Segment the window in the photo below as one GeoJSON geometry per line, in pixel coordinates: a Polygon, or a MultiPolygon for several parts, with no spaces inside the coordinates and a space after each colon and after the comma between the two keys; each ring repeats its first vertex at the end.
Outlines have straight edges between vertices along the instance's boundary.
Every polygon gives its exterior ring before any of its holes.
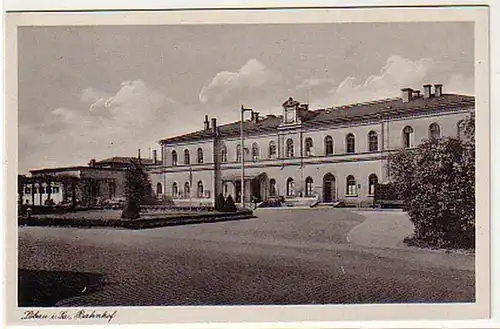
{"type": "Polygon", "coordinates": [[[413,128],[410,126],[406,126],[403,130],[403,147],[406,148],[411,148],[412,146],[413,132],[414,134],[413,128]]]}
{"type": "Polygon", "coordinates": [[[156,194],[158,195],[162,195],[163,193],[163,187],[161,183],[157,183],[156,190],[156,194]]]}
{"type": "Polygon", "coordinates": [[[269,158],[271,159],[275,159],[276,157],[276,145],[274,141],[271,141],[269,144],[269,158]]]}
{"type": "Polygon", "coordinates": [[[370,131],[368,134],[368,139],[369,151],[371,152],[378,151],[378,136],[376,132],[374,131],[370,131]]]}
{"type": "Polygon", "coordinates": [[[307,177],[305,183],[305,192],[306,196],[312,196],[313,194],[313,179],[311,177],[307,177]]]}
{"type": "Polygon", "coordinates": [[[465,122],[466,121],[462,120],[457,123],[457,137],[459,138],[463,138],[465,135],[465,122]]]}
{"type": "Polygon", "coordinates": [[[223,194],[226,198],[228,195],[228,183],[224,183],[223,186],[223,194]]]}
{"type": "Polygon", "coordinates": [[[27,194],[31,194],[31,187],[27,186],[26,186],[24,190],[24,193],[27,194]]]}
{"type": "Polygon", "coordinates": [[[116,183],[115,181],[112,181],[108,182],[108,192],[109,198],[112,198],[116,196],[116,183]]]}
{"type": "Polygon", "coordinates": [[[259,148],[257,143],[253,143],[252,146],[252,159],[253,161],[257,161],[259,158],[259,148]]]}
{"type": "Polygon", "coordinates": [[[429,138],[431,139],[435,139],[440,138],[440,126],[436,123],[432,123],[429,127],[429,138]]]}
{"type": "Polygon", "coordinates": [[[186,198],[190,198],[190,186],[189,182],[186,182],[184,186],[184,197],[186,198]]]}
{"type": "Polygon", "coordinates": [[[308,156],[308,157],[313,155],[313,142],[312,138],[308,137],[305,141],[305,155],[308,156]]]}
{"type": "Polygon", "coordinates": [[[352,133],[348,133],[346,137],[346,152],[349,153],[355,153],[355,137],[352,133]]]}
{"type": "Polygon", "coordinates": [[[184,164],[188,165],[189,163],[190,165],[190,153],[188,149],[187,148],[184,152],[184,164]]]}
{"type": "Polygon", "coordinates": [[[204,156],[202,148],[198,148],[197,153],[197,163],[202,164],[204,161],[204,156]]]}
{"type": "Polygon", "coordinates": [[[46,186],[42,185],[40,187],[40,194],[45,194],[45,187],[46,186]]]}
{"type": "Polygon", "coordinates": [[[227,147],[224,145],[223,144],[221,151],[221,162],[227,162],[227,147]]]}
{"type": "Polygon", "coordinates": [[[172,185],[172,191],[171,193],[172,197],[177,197],[179,193],[178,188],[178,186],[176,182],[175,181],[172,185]]]}
{"type": "Polygon", "coordinates": [[[294,149],[293,140],[291,139],[287,139],[286,144],[286,154],[288,158],[293,158],[294,156],[294,149]]]}
{"type": "Polygon", "coordinates": [[[241,162],[242,158],[241,157],[241,145],[238,144],[237,146],[236,153],[236,160],[237,162],[241,162]]]}
{"type": "Polygon", "coordinates": [[[354,176],[350,175],[346,177],[346,195],[351,196],[356,196],[357,194],[356,180],[355,180],[354,176]]]}
{"type": "Polygon", "coordinates": [[[174,151],[172,151],[172,166],[177,166],[178,159],[177,158],[177,153],[174,149],[174,151]]]}
{"type": "Polygon", "coordinates": [[[276,197],[277,195],[276,180],[274,179],[270,179],[269,184],[270,186],[269,193],[271,197],[276,197]]]}
{"type": "Polygon", "coordinates": [[[199,198],[203,198],[204,196],[203,182],[202,181],[198,181],[197,186],[197,197],[199,198]]]}
{"type": "Polygon", "coordinates": [[[59,193],[59,187],[58,186],[54,186],[53,188],[52,186],[52,193],[56,193],[55,194],[59,193]]]}
{"type": "Polygon", "coordinates": [[[368,192],[369,195],[372,196],[375,194],[375,188],[378,183],[378,177],[374,174],[370,174],[368,180],[369,181],[368,192]]]}
{"type": "Polygon", "coordinates": [[[334,153],[333,148],[333,140],[331,136],[326,136],[324,141],[325,145],[325,155],[332,155],[334,153]]]}
{"type": "Polygon", "coordinates": [[[294,194],[294,182],[293,178],[288,178],[287,180],[287,184],[286,195],[289,196],[293,196],[294,194]]]}

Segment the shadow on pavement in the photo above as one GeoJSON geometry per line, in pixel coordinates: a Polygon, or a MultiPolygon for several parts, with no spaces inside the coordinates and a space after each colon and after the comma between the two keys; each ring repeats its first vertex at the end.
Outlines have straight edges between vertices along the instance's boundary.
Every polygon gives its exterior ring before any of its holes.
{"type": "Polygon", "coordinates": [[[104,285],[104,274],[85,272],[51,271],[18,269],[18,307],[54,307],[58,301],[72,297],[80,296],[96,292],[102,289],[104,285]]]}

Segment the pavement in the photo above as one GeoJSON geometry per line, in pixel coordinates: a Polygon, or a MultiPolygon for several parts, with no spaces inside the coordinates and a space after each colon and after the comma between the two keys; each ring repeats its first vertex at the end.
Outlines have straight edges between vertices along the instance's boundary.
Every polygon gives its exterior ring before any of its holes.
{"type": "Polygon", "coordinates": [[[95,306],[223,305],[253,305],[394,303],[475,301],[474,255],[452,254],[406,247],[396,242],[408,229],[404,213],[366,212],[329,208],[319,209],[264,211],[257,210],[255,219],[140,230],[59,228],[51,227],[19,227],[19,257],[21,305],[95,306]],[[39,292],[33,298],[33,291],[39,292]]]}

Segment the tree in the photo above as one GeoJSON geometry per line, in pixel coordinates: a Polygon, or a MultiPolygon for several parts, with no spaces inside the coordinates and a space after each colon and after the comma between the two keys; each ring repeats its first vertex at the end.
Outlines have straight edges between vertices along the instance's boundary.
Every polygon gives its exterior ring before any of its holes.
{"type": "Polygon", "coordinates": [[[220,211],[222,211],[224,209],[225,205],[225,199],[222,193],[221,193],[216,197],[215,202],[215,210],[220,211]]]}
{"type": "Polygon", "coordinates": [[[404,201],[411,220],[415,226],[414,239],[430,245],[441,247],[475,247],[475,140],[474,117],[470,116],[466,121],[465,138],[450,137],[426,140],[414,150],[402,150],[390,155],[388,163],[388,175],[395,185],[397,193],[404,201]]]}
{"type": "Polygon", "coordinates": [[[127,169],[125,177],[125,192],[126,202],[121,217],[124,219],[134,219],[139,218],[140,207],[147,199],[151,198],[151,185],[148,174],[146,173],[145,169],[140,160],[135,159],[131,159],[130,167],[127,169]]]}

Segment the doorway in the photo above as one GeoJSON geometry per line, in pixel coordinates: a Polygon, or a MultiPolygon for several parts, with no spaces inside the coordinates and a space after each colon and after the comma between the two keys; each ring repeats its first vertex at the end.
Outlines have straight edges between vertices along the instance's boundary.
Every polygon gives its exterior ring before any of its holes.
{"type": "Polygon", "coordinates": [[[330,173],[329,173],[324,176],[323,181],[323,202],[326,203],[330,203],[336,200],[336,181],[334,176],[330,173]]]}

